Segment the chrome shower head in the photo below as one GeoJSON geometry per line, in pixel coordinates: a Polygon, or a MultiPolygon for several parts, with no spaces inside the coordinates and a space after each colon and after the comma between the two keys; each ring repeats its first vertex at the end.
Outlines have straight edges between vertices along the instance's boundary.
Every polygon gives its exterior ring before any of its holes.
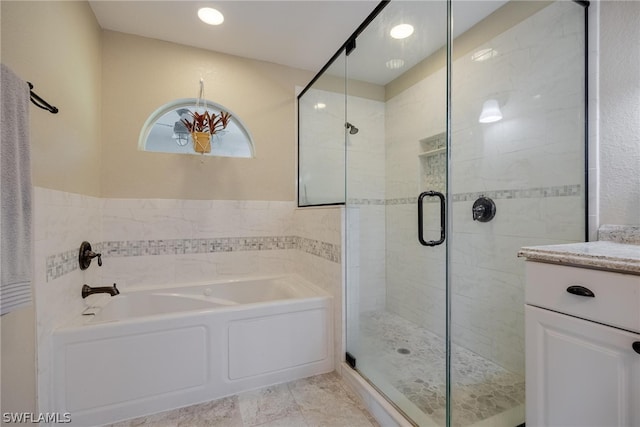
{"type": "Polygon", "coordinates": [[[359,131],[359,129],[350,123],[348,122],[345,123],[345,128],[349,130],[349,134],[354,135],[358,133],[359,131]]]}

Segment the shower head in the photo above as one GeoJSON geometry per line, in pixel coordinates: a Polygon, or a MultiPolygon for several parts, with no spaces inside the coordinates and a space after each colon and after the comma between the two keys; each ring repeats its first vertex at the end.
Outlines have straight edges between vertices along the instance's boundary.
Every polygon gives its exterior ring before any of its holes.
{"type": "Polygon", "coordinates": [[[350,123],[348,122],[345,123],[345,128],[349,130],[349,134],[354,135],[358,133],[359,131],[359,129],[350,123]]]}

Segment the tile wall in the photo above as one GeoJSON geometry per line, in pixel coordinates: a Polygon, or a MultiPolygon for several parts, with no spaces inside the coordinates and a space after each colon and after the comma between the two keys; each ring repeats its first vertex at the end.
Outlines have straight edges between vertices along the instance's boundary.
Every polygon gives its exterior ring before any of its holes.
{"type": "Polygon", "coordinates": [[[223,201],[140,199],[102,199],[35,187],[35,290],[38,336],[38,391],[39,409],[44,412],[51,408],[51,336],[53,331],[79,315],[87,306],[89,299],[109,297],[101,295],[82,300],[80,290],[84,283],[94,286],[117,283],[120,290],[134,289],[138,286],[160,286],[186,282],[254,275],[297,273],[334,295],[336,348],[335,359],[338,364],[342,356],[341,309],[342,294],[341,253],[341,232],[343,212],[341,208],[297,209],[294,202],[268,201],[223,201]],[[98,267],[95,260],[85,272],[78,269],[78,246],[85,240],[91,242],[94,250],[103,253],[103,267],[98,267]]]}
{"type": "MultiPolygon", "coordinates": [[[[384,102],[353,96],[346,96],[349,109],[348,121],[360,130],[356,135],[346,134],[346,195],[350,208],[346,217],[349,240],[347,257],[350,299],[350,310],[356,313],[383,309],[385,305],[385,263],[380,261],[384,259],[385,241],[378,237],[384,234],[385,220],[385,130],[384,126],[385,108],[384,102]]],[[[304,170],[308,175],[303,176],[308,194],[309,201],[317,203],[323,198],[333,201],[344,200],[345,186],[345,167],[344,94],[317,89],[310,89],[304,94],[300,110],[306,144],[303,153],[304,170]],[[318,104],[324,104],[325,108],[319,110],[312,107],[318,104]]]]}
{"type": "MultiPolygon", "coordinates": [[[[575,10],[573,3],[557,2],[477,48],[493,48],[498,54],[485,62],[473,62],[469,53],[453,63],[452,183],[454,235],[447,238],[452,250],[453,312],[453,340],[515,372],[524,371],[523,266],[515,255],[520,246],[581,241],[584,237],[583,157],[584,153],[583,68],[583,15],[575,10]],[[473,222],[471,212],[473,201],[480,195],[491,197],[497,205],[496,218],[488,223],[473,222]],[[477,123],[483,102],[492,98],[499,99],[504,119],[491,125],[477,123]]],[[[423,248],[417,244],[415,198],[427,185],[418,179],[419,173],[406,173],[421,166],[420,141],[444,130],[445,75],[443,70],[430,76],[387,102],[387,200],[405,200],[409,203],[387,204],[387,306],[389,310],[440,334],[444,333],[444,252],[442,248],[423,248]]],[[[426,203],[427,233],[438,233],[439,216],[436,203],[426,203]]]]}
{"type": "MultiPolygon", "coordinates": [[[[584,237],[584,200],[583,15],[572,2],[557,2],[478,47],[494,49],[495,55],[482,62],[471,61],[471,52],[455,60],[453,76],[453,157],[452,171],[453,235],[447,237],[452,249],[451,273],[454,285],[453,336],[458,343],[514,372],[524,372],[523,265],[515,256],[520,246],[581,241],[584,237]],[[490,223],[473,222],[471,211],[473,202],[482,194],[497,202],[497,217],[490,223]],[[497,98],[505,118],[498,123],[479,124],[478,120],[484,100],[497,98]]],[[[426,248],[417,243],[417,197],[424,190],[445,191],[445,153],[436,150],[442,146],[446,122],[446,76],[443,68],[385,102],[347,96],[347,119],[360,129],[359,134],[346,136],[346,174],[348,207],[346,211],[348,324],[351,335],[358,335],[359,314],[386,309],[443,336],[445,331],[445,246],[426,248]]],[[[434,199],[426,199],[424,233],[427,240],[438,240],[440,233],[439,207],[434,199]]],[[[315,102],[344,106],[344,94],[312,90],[315,102]]],[[[342,126],[343,113],[334,115],[332,129],[342,126]]],[[[341,165],[343,153],[336,149],[332,164],[341,165]]],[[[322,123],[327,123],[326,111],[322,123]]]]}
{"type": "Polygon", "coordinates": [[[345,160],[345,109],[344,94],[327,91],[313,88],[308,90],[299,100],[298,108],[299,114],[299,165],[300,180],[299,185],[300,201],[302,205],[336,203],[344,200],[345,160]]]}
{"type": "Polygon", "coordinates": [[[357,292],[358,309],[350,305],[350,309],[361,313],[384,309],[386,298],[386,266],[383,261],[385,252],[385,240],[379,237],[384,235],[385,223],[385,103],[354,96],[349,96],[347,100],[349,121],[360,129],[356,135],[347,135],[346,183],[348,208],[346,218],[351,246],[347,246],[348,282],[350,286],[350,292],[357,292]]]}
{"type": "Polygon", "coordinates": [[[52,384],[51,380],[52,346],[52,333],[54,329],[70,321],[85,309],[85,304],[80,296],[81,288],[84,283],[94,284],[99,282],[99,272],[93,263],[90,269],[82,271],[78,268],[78,253],[80,244],[84,241],[99,242],[103,241],[102,224],[102,201],[98,198],[35,187],[33,197],[34,205],[34,295],[36,311],[37,345],[37,388],[38,410],[43,413],[52,410],[52,384]]]}

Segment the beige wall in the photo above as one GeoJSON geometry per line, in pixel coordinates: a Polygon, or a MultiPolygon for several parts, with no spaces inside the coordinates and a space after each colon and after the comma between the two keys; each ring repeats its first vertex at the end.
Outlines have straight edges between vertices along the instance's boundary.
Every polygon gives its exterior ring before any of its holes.
{"type": "Polygon", "coordinates": [[[156,40],[109,31],[103,33],[103,163],[101,179],[103,197],[252,200],[294,200],[296,175],[295,86],[304,86],[312,77],[313,73],[261,61],[252,60],[156,40]],[[236,113],[248,127],[254,139],[256,155],[254,159],[221,158],[193,155],[181,155],[138,151],[138,139],[143,123],[157,108],[174,99],[197,96],[200,77],[205,80],[205,96],[236,113]]]}
{"type": "Polygon", "coordinates": [[[33,82],[37,94],[61,110],[56,116],[32,105],[31,111],[31,132],[33,184],[37,186],[96,196],[100,194],[100,136],[101,50],[100,29],[87,2],[41,1],[2,1],[2,37],[1,60],[24,79],[33,82]]]}
{"type": "MultiPolygon", "coordinates": [[[[1,322],[1,358],[1,370],[0,413],[9,412],[36,412],[36,383],[35,356],[36,352],[35,345],[35,313],[34,306],[16,310],[3,316],[1,322]]],[[[6,425],[3,421],[1,425],[6,425]]]]}
{"type": "MultiPolygon", "coordinates": [[[[60,109],[59,114],[53,115],[32,105],[31,112],[32,175],[34,185],[97,196],[100,192],[100,110],[101,52],[100,29],[87,2],[25,2],[1,1],[1,60],[25,80],[31,81],[39,95],[60,109]]],[[[2,317],[1,330],[1,404],[2,412],[36,412],[35,358],[35,310],[32,306],[17,310],[2,317]]]]}
{"type": "Polygon", "coordinates": [[[295,86],[305,86],[314,73],[282,66],[130,35],[100,30],[87,2],[26,2],[2,1],[2,61],[25,79],[33,82],[38,93],[60,109],[60,114],[53,115],[33,107],[32,113],[33,181],[36,186],[101,197],[260,200],[294,200],[296,175],[295,164],[295,86]],[[163,104],[178,98],[196,97],[200,77],[205,79],[205,96],[230,109],[240,117],[252,133],[256,148],[256,159],[217,158],[140,152],[137,148],[141,127],[150,114],[163,104]]]}

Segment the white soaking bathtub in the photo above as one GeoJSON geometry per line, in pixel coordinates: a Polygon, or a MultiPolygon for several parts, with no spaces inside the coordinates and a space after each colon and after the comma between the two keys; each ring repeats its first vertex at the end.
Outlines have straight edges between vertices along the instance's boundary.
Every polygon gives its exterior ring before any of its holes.
{"type": "Polygon", "coordinates": [[[79,316],[73,324],[56,330],[53,335],[53,391],[54,411],[71,414],[71,425],[83,426],[100,425],[207,401],[249,390],[333,370],[332,299],[326,292],[296,275],[287,275],[141,289],[123,293],[109,299],[106,305],[93,316],[79,316]]]}

